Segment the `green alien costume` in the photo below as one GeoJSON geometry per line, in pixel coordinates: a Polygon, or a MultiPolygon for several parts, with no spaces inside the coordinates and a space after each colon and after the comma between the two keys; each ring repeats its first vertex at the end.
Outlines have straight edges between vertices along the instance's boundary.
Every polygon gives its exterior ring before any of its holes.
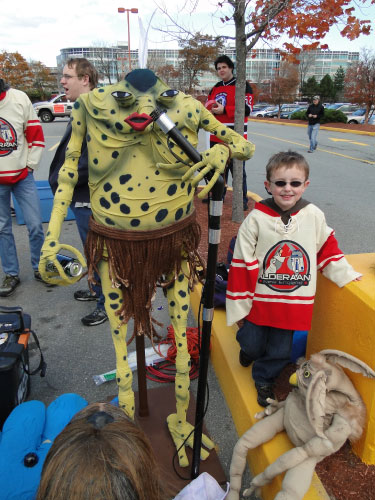
{"type": "MultiPolygon", "coordinates": [[[[72,136],[67,148],[65,162],[60,171],[51,219],[42,252],[39,269],[45,281],[66,285],[74,282],[78,279],[66,276],[55,255],[64,249],[72,251],[84,266],[86,262],[80,252],[70,246],[59,243],[61,227],[69,206],[78,176],[77,171],[82,142],[86,136],[89,162],[89,184],[93,217],[86,248],[90,278],[95,268],[99,271],[116,354],[116,377],[119,390],[119,404],[130,416],[134,417],[134,394],[132,390],[132,374],[127,361],[126,322],[134,316],[136,334],[152,334],[150,314],[152,297],[158,280],[166,285],[170,317],[175,332],[177,349],[175,390],[176,394],[176,413],[168,416],[168,427],[178,449],[193,427],[185,420],[189,399],[189,375],[190,359],[187,348],[186,330],[190,285],[200,261],[197,251],[199,240],[199,229],[194,219],[193,199],[196,186],[207,172],[213,171],[212,179],[198,195],[204,197],[224,171],[229,155],[242,160],[250,158],[255,150],[254,146],[232,130],[224,126],[198,101],[187,95],[171,89],[150,70],[142,69],[131,72],[119,83],[84,94],[76,101],[72,115],[72,136]],[[219,144],[203,153],[201,162],[192,166],[186,154],[179,147],[168,142],[167,137],[149,115],[156,107],[166,110],[169,117],[189,142],[196,148],[198,141],[198,130],[202,128],[220,137],[226,144],[219,144]],[[60,278],[53,278],[46,270],[47,261],[53,261],[60,274],[60,278]],[[182,161],[177,162],[172,150],[182,161]]],[[[179,462],[182,467],[189,465],[184,447],[179,451],[179,462]]],[[[204,436],[202,443],[210,449],[214,444],[204,436]]],[[[202,458],[207,458],[208,452],[202,449],[202,458]]],[[[186,443],[192,447],[193,436],[186,443]]]]}

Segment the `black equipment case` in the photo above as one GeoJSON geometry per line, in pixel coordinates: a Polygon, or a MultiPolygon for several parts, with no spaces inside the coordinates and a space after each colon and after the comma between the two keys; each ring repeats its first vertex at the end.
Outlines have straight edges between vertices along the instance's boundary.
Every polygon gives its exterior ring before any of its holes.
{"type": "Polygon", "coordinates": [[[6,419],[14,407],[26,400],[30,389],[30,376],[40,371],[42,378],[45,374],[46,366],[40,348],[39,342],[35,333],[31,329],[31,318],[29,314],[23,313],[22,307],[10,307],[0,306],[0,337],[2,341],[0,345],[0,430],[6,419]],[[34,371],[30,372],[29,365],[29,357],[28,344],[31,333],[39,350],[41,357],[39,366],[34,371]]]}

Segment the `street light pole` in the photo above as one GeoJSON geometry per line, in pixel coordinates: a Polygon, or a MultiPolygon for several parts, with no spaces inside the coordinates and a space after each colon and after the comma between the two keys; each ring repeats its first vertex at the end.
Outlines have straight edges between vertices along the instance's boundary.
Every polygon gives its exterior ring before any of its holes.
{"type": "Polygon", "coordinates": [[[122,7],[118,7],[118,13],[127,13],[127,17],[128,37],[128,55],[129,67],[129,71],[131,71],[131,61],[130,42],[130,27],[129,12],[134,13],[138,13],[138,9],[136,8],[127,9],[122,7]]]}

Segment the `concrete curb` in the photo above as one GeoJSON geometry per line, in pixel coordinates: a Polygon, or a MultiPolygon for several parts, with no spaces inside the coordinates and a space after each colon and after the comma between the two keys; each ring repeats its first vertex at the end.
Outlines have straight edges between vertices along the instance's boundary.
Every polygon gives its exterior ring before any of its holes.
{"type": "MultiPolygon", "coordinates": [[[[325,125],[321,125],[320,129],[345,133],[351,133],[359,135],[375,136],[375,130],[374,132],[362,131],[358,131],[351,129],[344,129],[326,126],[325,125]]],[[[286,120],[286,123],[283,123],[270,120],[263,120],[260,122],[265,123],[269,123],[284,126],[301,127],[305,127],[308,125],[297,123],[292,123],[291,124],[289,120],[286,120]]],[[[258,120],[250,118],[248,118],[248,121],[257,122],[258,120]]]]}
{"type": "MultiPolygon", "coordinates": [[[[238,363],[239,347],[235,338],[236,327],[226,327],[226,312],[222,309],[216,309],[214,315],[212,326],[210,358],[223,393],[233,418],[237,432],[240,436],[251,426],[256,422],[254,415],[262,409],[257,402],[257,393],[251,375],[251,368],[244,368],[238,363]]],[[[248,464],[253,475],[260,473],[281,455],[293,447],[285,432],[274,437],[271,441],[267,442],[248,453],[248,464]]],[[[315,472],[310,487],[303,500],[329,500],[329,497],[315,472]]],[[[272,500],[281,488],[282,477],[278,476],[268,485],[262,488],[262,500],[272,500]]],[[[195,317],[197,319],[202,289],[201,285],[196,285],[191,294],[191,305],[195,317]]]]}

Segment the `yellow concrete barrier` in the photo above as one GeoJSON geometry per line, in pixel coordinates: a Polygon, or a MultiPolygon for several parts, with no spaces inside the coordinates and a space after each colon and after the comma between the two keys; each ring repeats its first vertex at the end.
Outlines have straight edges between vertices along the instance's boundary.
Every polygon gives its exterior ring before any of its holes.
{"type": "MultiPolygon", "coordinates": [[[[346,257],[357,271],[362,272],[364,276],[361,281],[352,283],[340,289],[330,281],[322,276],[318,277],[316,297],[311,331],[308,336],[307,355],[328,348],[341,350],[355,356],[365,362],[374,369],[375,365],[375,253],[350,255],[346,257]]],[[[375,464],[375,380],[347,371],[348,375],[363,398],[367,409],[367,423],[361,439],[353,445],[353,449],[365,464],[375,464]]]]}
{"type": "MultiPolygon", "coordinates": [[[[238,435],[240,436],[251,426],[256,422],[254,415],[262,409],[257,403],[257,393],[251,375],[251,368],[245,368],[240,365],[238,360],[239,354],[239,346],[235,338],[237,327],[226,327],[225,311],[217,309],[214,314],[211,339],[211,361],[233,418],[238,435]]],[[[267,443],[249,452],[248,457],[248,464],[253,475],[260,473],[280,455],[293,447],[285,432],[283,432],[267,443]]],[[[329,497],[316,474],[314,473],[311,486],[303,500],[329,500],[329,497]]],[[[278,476],[272,483],[262,488],[262,500],[272,500],[281,488],[282,477],[278,476]]],[[[201,285],[197,285],[191,295],[191,303],[194,314],[197,319],[201,292],[201,285]]]]}

